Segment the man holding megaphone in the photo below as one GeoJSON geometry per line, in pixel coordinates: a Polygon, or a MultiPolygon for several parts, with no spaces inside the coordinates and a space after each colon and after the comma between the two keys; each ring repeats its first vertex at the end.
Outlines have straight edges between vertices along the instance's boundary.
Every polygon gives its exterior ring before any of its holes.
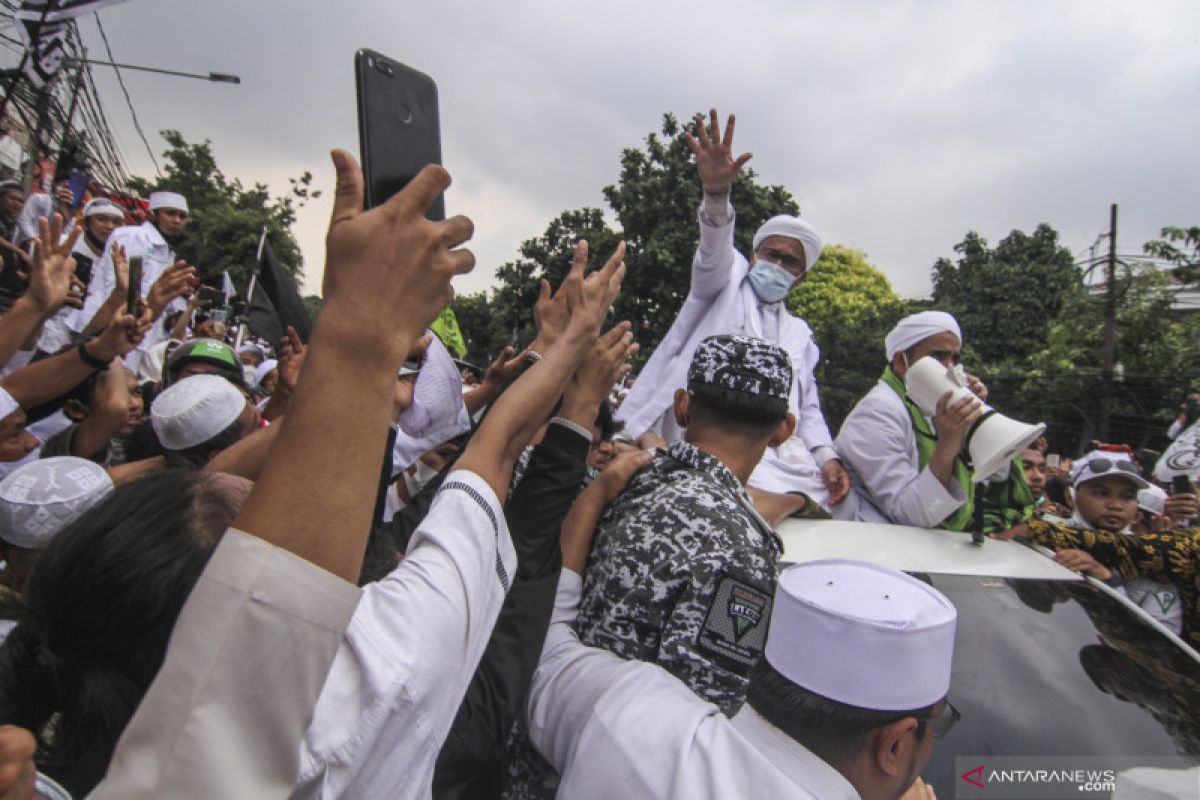
{"type": "Polygon", "coordinates": [[[1030,518],[1034,505],[1021,468],[1012,466],[1021,449],[1044,431],[1044,426],[1026,425],[1002,416],[986,405],[987,391],[982,382],[961,370],[962,335],[955,317],[942,311],[926,311],[903,318],[884,339],[889,362],[878,384],[859,402],[846,419],[835,444],[860,495],[853,519],[964,531],[996,532],[1009,529],[1030,518]]]}

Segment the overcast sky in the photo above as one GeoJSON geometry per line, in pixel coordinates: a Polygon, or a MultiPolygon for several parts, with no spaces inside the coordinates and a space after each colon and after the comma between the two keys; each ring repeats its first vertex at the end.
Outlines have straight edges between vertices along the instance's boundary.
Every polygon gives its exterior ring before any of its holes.
{"type": "MultiPolygon", "coordinates": [[[[188,71],[236,73],[244,83],[233,86],[126,72],[126,84],[156,153],[164,148],[158,129],[177,128],[190,140],[209,139],[225,173],[285,191],[288,177],[311,169],[320,188],[332,187],[329,147],[358,148],[352,54],[365,45],[433,75],[440,87],[444,160],[455,180],[446,207],[474,218],[478,267],[457,288],[469,292],[490,286],[494,270],[563,209],[604,205],[601,188],[617,178],[621,148],[638,145],[666,110],[683,116],[711,106],[738,113],[737,148],[751,151],[761,181],[786,185],[827,240],[863,249],[904,297],[928,295],[930,266],[973,228],[995,243],[1010,231],[1048,221],[1079,254],[1107,227],[1109,203],[1120,203],[1118,244],[1135,252],[1163,226],[1200,223],[1200,187],[1194,163],[1200,127],[1200,2],[1177,2],[755,2],[572,2],[396,2],[392,0],[132,0],[100,12],[117,61],[188,71]]],[[[154,172],[109,69],[96,67],[97,82],[127,160],[140,175],[154,172]]],[[[307,291],[319,289],[328,193],[302,211],[296,230],[304,252],[307,291]]],[[[92,58],[105,58],[93,17],[79,22],[92,58]]]]}

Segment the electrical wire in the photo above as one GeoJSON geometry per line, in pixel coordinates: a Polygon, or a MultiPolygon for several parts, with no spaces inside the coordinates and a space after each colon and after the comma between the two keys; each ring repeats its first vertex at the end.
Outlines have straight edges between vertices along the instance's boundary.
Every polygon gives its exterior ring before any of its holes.
{"type": "Polygon", "coordinates": [[[115,66],[116,60],[104,30],[98,13],[93,14],[101,37],[105,46],[109,60],[114,65],[113,70],[116,74],[119,85],[124,95],[132,117],[135,128],[144,145],[151,159],[158,177],[162,179],[162,172],[157,159],[142,128],[119,67],[115,66]]]}

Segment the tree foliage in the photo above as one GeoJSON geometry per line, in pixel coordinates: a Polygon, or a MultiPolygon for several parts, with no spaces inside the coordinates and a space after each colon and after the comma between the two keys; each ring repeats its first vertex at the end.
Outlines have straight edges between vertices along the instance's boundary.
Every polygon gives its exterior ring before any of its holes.
{"type": "Polygon", "coordinates": [[[986,364],[998,369],[1022,362],[1044,346],[1049,326],[1059,314],[1066,296],[1079,290],[1082,284],[1082,275],[1070,251],[1059,243],[1057,231],[1042,223],[1031,235],[1015,229],[992,250],[982,236],[972,230],[954,249],[959,255],[957,263],[941,257],[934,266],[932,278],[934,306],[956,315],[963,330],[966,352],[972,362],[986,364]]]}
{"type": "MultiPolygon", "coordinates": [[[[594,264],[607,257],[622,238],[627,242],[629,268],[622,293],[614,306],[613,318],[632,321],[643,348],[641,359],[646,359],[667,331],[683,303],[689,287],[692,258],[698,243],[697,209],[702,195],[691,154],[676,116],[668,113],[663,116],[661,132],[647,135],[644,148],[624,149],[618,182],[602,191],[618,227],[611,226],[603,210],[594,207],[562,212],[550,223],[542,236],[523,242],[519,258],[497,269],[497,287],[491,298],[480,301],[477,296],[455,300],[454,309],[475,352],[492,355],[511,341],[514,324],[521,343],[532,339],[531,310],[541,278],[556,286],[569,269],[574,246],[579,239],[588,239],[594,264]],[[488,303],[487,322],[480,331],[480,302],[488,303]]],[[[753,170],[743,170],[732,188],[732,201],[738,213],[734,242],[748,252],[754,232],[770,215],[798,212],[798,206],[784,187],[759,185],[753,170]]]]}
{"type": "Polygon", "coordinates": [[[865,253],[836,244],[826,245],[804,283],[792,291],[787,300],[789,310],[809,323],[821,351],[821,359],[817,369],[817,381],[827,422],[835,434],[846,415],[877,380],[886,362],[883,353],[883,339],[887,332],[905,312],[905,307],[882,272],[868,263],[865,253]]]}
{"type": "Polygon", "coordinates": [[[1174,274],[1176,278],[1185,283],[1195,283],[1200,281],[1200,226],[1182,227],[1168,226],[1161,229],[1161,239],[1148,242],[1143,246],[1146,253],[1171,262],[1175,265],[1174,274]]]}
{"type": "Polygon", "coordinates": [[[265,184],[257,183],[248,188],[237,178],[228,178],[217,165],[209,141],[189,144],[178,131],[164,129],[161,133],[168,144],[164,179],[157,181],[134,177],[129,187],[145,196],[157,189],[179,192],[187,199],[190,211],[190,222],[183,241],[177,249],[180,256],[197,265],[204,275],[215,277],[227,270],[240,290],[244,289],[255,264],[260,237],[265,225],[273,249],[283,265],[297,280],[302,273],[303,261],[299,246],[291,231],[297,208],[320,195],[320,191],[311,189],[312,174],[308,172],[290,180],[289,190],[283,196],[272,198],[265,184]]]}

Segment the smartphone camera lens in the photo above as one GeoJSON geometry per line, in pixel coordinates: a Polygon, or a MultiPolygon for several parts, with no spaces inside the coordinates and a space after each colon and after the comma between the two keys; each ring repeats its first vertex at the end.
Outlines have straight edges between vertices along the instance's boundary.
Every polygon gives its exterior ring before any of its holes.
{"type": "Polygon", "coordinates": [[[389,62],[385,60],[377,60],[374,65],[377,70],[386,75],[391,76],[395,74],[394,66],[389,62]]]}

